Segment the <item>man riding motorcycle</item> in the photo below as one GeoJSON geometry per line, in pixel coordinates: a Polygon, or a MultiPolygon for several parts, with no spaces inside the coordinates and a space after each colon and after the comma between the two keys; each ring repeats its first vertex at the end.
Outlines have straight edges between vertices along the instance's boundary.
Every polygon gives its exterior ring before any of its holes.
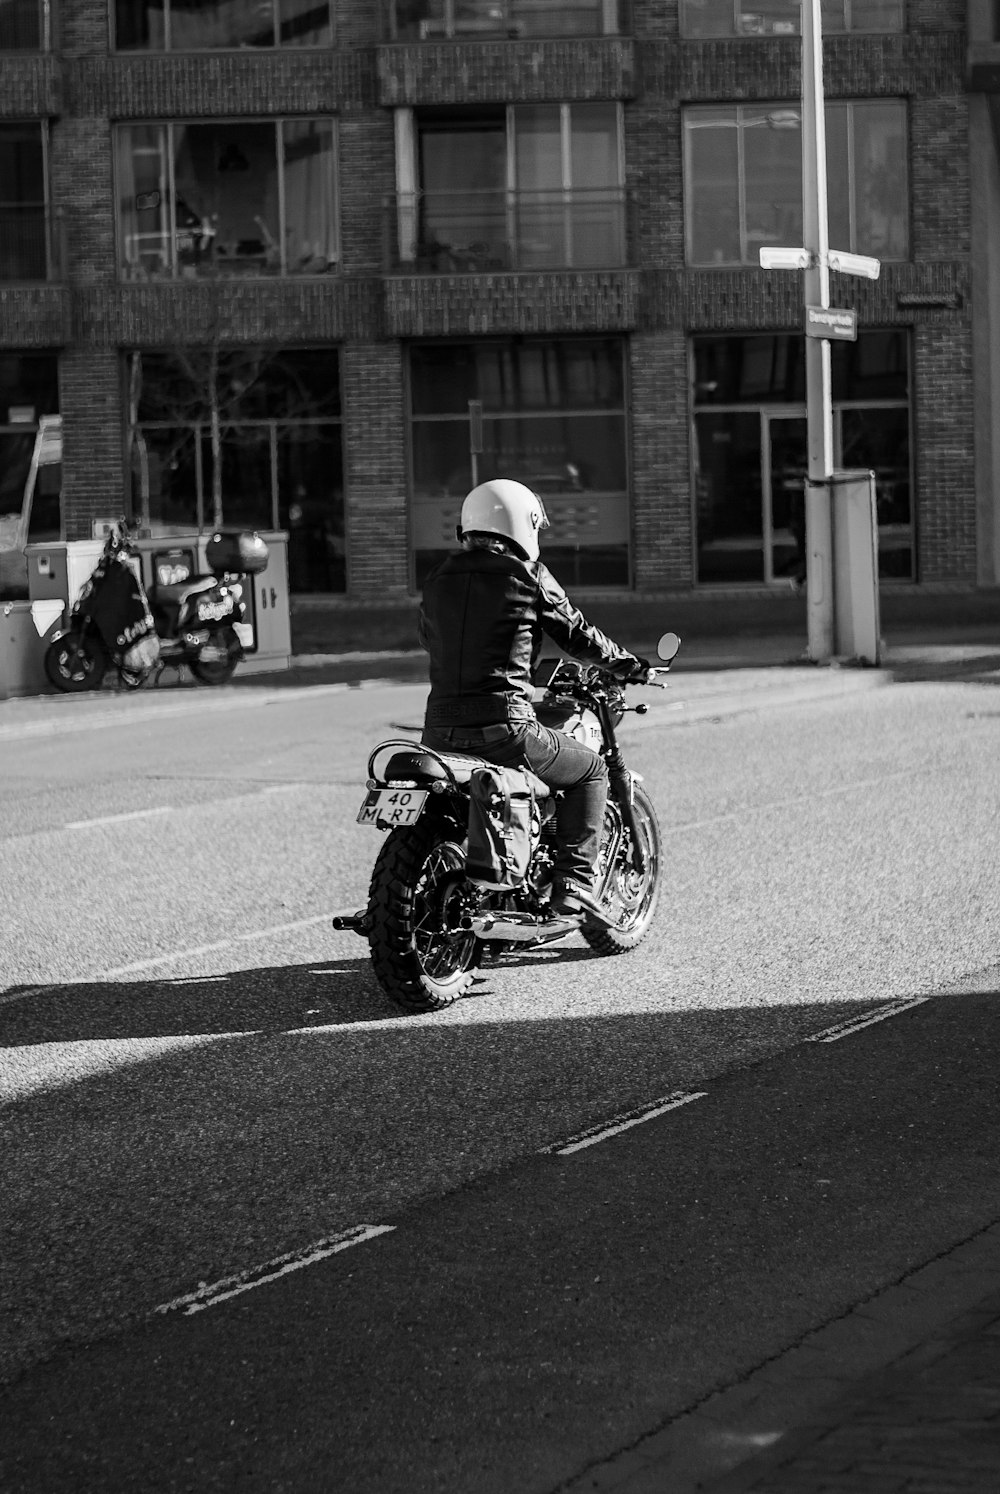
{"type": "Polygon", "coordinates": [[[462,547],[433,571],[424,585],[419,625],[419,640],[430,655],[430,688],[422,741],[438,751],[467,752],[504,767],[527,768],[552,789],[562,790],[557,812],[558,845],[551,910],[556,917],[599,911],[590,895],[608,789],[608,773],[603,758],[589,747],[541,724],[534,713],[532,677],[544,633],[576,660],[600,665],[625,682],[646,682],[650,665],[627,651],[586,620],[539,557],[539,532],[550,525],[540,498],[524,484],[508,479],[495,479],[476,486],[465,498],[457,531],[462,547]]]}

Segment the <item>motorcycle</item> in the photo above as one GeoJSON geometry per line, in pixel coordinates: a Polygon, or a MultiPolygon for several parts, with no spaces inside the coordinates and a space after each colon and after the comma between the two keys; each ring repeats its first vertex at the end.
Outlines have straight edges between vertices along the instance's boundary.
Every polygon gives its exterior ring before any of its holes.
{"type": "Polygon", "coordinates": [[[98,563],[73,606],[67,628],[55,634],[43,658],[47,677],[58,690],[72,692],[100,688],[109,667],[114,666],[125,688],[137,688],[169,666],[187,665],[198,682],[216,686],[229,680],[244,653],[237,630],[246,613],[241,576],[265,569],[268,549],[257,534],[214,534],[205,548],[212,573],[156,585],[147,596],[142,579],[140,559],[128,523],[122,519],[110,528],[98,563]]]}
{"type": "MultiPolygon", "coordinates": [[[[427,1012],[447,1006],[469,987],[483,962],[517,947],[536,948],[555,942],[578,930],[595,954],[615,957],[637,947],[651,926],[660,893],[661,837],[654,806],[639,777],[628,769],[615,733],[627,710],[645,715],[647,705],[626,706],[623,685],[605,669],[565,659],[544,663],[536,681],[545,691],[535,709],[540,721],[596,748],[608,763],[609,792],[592,895],[601,912],[558,916],[549,909],[557,842],[556,805],[558,797],[536,779],[529,866],[523,884],[514,891],[488,889],[465,874],[471,775],[488,764],[470,754],[442,753],[405,738],[382,741],[369,756],[367,793],[357,821],[390,831],[375,860],[366,908],[333,918],[334,929],[354,931],[368,940],[374,973],[384,993],[407,1012],[427,1012]]],[[[650,671],[649,684],[667,687],[657,676],[666,673],[681,644],[675,633],[662,636],[656,650],[665,667],[650,671]]]]}

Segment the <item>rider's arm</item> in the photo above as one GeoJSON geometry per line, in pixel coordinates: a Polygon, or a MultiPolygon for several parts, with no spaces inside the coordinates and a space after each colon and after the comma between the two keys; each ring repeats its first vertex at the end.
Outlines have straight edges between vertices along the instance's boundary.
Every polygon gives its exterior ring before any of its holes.
{"type": "Polygon", "coordinates": [[[649,670],[648,662],[637,657],[621,647],[594,625],[589,622],[572,602],[562,586],[544,565],[538,564],[539,592],[539,620],[543,631],[567,653],[583,662],[599,664],[623,680],[635,678],[649,670]]]}

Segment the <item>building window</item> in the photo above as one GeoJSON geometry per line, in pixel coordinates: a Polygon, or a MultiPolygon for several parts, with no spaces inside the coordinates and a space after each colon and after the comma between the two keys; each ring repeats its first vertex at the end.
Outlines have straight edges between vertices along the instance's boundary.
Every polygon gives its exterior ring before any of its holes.
{"type": "MultiPolygon", "coordinates": [[[[758,265],[761,245],[793,246],[802,244],[801,122],[798,105],[765,104],[693,106],[684,111],[687,256],[689,265],[758,265]]],[[[829,237],[830,246],[889,260],[905,260],[909,254],[906,104],[899,100],[827,102],[826,111],[829,237]]]]}
{"type": "Polygon", "coordinates": [[[629,582],[629,494],[624,340],[618,338],[516,338],[412,345],[409,358],[409,420],[411,488],[411,531],[417,585],[455,545],[455,528],[466,492],[477,482],[500,476],[520,479],[542,495],[551,524],[542,541],[542,558],[566,585],[627,586],[629,582]]]}
{"type": "MultiPolygon", "coordinates": [[[[784,584],[805,575],[805,530],[803,484],[808,467],[804,337],[781,335],[695,338],[693,346],[694,499],[699,583],[744,584],[784,584]]],[[[915,569],[911,484],[908,337],[904,331],[860,331],[856,342],[831,343],[834,414],[834,456],[836,467],[875,470],[879,531],[879,575],[884,579],[913,580],[915,569]]]]}
{"type": "MultiPolygon", "coordinates": [[[[801,0],[681,0],[681,34],[687,37],[775,36],[800,34],[801,0]]],[[[903,30],[903,0],[821,0],[821,23],[823,32],[899,32],[903,30]]]]}
{"type": "Polygon", "coordinates": [[[450,39],[585,36],[621,34],[627,28],[628,0],[391,0],[392,38],[401,41],[450,39]]]}
{"type": "Polygon", "coordinates": [[[133,513],[157,535],[187,534],[224,524],[267,530],[288,530],[289,589],[296,592],[336,592],[346,590],[345,541],[339,362],[337,350],[229,349],[208,346],[128,355],[129,412],[128,422],[133,513]]]}
{"type": "Polygon", "coordinates": [[[4,123],[0,125],[0,281],[22,281],[45,280],[51,272],[50,214],[47,204],[46,133],[42,123],[4,123]]]}
{"type": "Polygon", "coordinates": [[[275,120],[155,123],[121,126],[117,130],[117,180],[121,268],[126,278],[181,278],[320,275],[337,267],[339,230],[336,182],[336,126],[330,119],[275,120]]]}
{"type": "Polygon", "coordinates": [[[41,417],[59,413],[57,356],[50,354],[22,353],[0,349],[0,601],[22,599],[28,596],[27,565],[23,546],[30,541],[60,538],[60,504],[61,468],[56,462],[39,469],[30,511],[25,502],[29,487],[29,475],[41,417]]]}
{"type": "Polygon", "coordinates": [[[185,51],[248,48],[328,46],[333,38],[329,0],[218,0],[115,0],[116,48],[123,51],[185,51]]]}
{"type": "Polygon", "coordinates": [[[424,273],[561,268],[619,267],[626,263],[626,229],[620,110],[616,103],[523,105],[480,109],[454,117],[397,111],[396,261],[392,267],[424,273]]]}

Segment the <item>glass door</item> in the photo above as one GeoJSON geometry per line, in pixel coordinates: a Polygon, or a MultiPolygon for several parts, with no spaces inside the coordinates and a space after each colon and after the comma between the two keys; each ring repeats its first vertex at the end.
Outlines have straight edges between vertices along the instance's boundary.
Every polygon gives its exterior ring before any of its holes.
{"type": "Polygon", "coordinates": [[[766,572],[765,579],[768,583],[804,582],[806,558],[805,533],[804,484],[808,469],[807,420],[801,413],[763,411],[762,452],[766,572]]]}

